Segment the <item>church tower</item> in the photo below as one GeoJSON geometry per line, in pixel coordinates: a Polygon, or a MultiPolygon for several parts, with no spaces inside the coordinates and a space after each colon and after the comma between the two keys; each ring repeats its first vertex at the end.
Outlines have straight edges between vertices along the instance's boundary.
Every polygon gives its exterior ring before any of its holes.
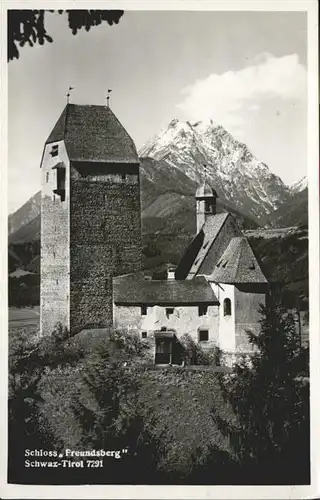
{"type": "Polygon", "coordinates": [[[46,142],[41,163],[41,179],[42,187],[41,210],[41,331],[45,334],[50,334],[58,321],[73,331],[85,328],[102,328],[112,325],[112,277],[119,275],[135,272],[141,269],[141,225],[139,159],[133,141],[109,107],[105,106],[67,104],[46,142]]]}
{"type": "Polygon", "coordinates": [[[197,229],[197,233],[199,232],[206,221],[211,216],[216,214],[216,208],[217,200],[218,196],[215,190],[205,181],[196,191],[196,209],[197,229]]]}

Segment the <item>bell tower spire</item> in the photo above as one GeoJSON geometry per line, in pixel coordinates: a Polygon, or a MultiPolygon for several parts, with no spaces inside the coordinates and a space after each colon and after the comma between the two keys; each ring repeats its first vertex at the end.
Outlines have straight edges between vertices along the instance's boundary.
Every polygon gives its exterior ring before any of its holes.
{"type": "Polygon", "coordinates": [[[205,179],[201,186],[197,189],[195,197],[196,197],[196,208],[197,230],[197,234],[201,229],[205,223],[208,218],[214,216],[216,213],[217,200],[218,196],[215,190],[211,187],[207,181],[206,168],[205,166],[205,179]]]}

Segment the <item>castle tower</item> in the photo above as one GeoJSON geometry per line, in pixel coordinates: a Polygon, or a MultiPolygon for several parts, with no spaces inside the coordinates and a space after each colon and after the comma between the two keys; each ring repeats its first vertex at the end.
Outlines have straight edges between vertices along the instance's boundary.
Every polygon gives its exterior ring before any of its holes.
{"type": "Polygon", "coordinates": [[[196,190],[196,207],[197,229],[197,233],[199,232],[206,221],[209,217],[216,214],[216,201],[218,196],[215,190],[211,188],[207,182],[205,182],[196,190]]]}
{"type": "Polygon", "coordinates": [[[67,104],[45,144],[41,165],[42,196],[41,202],[41,332],[49,335],[58,321],[73,331],[88,327],[102,328],[112,325],[112,277],[138,271],[141,267],[141,227],[139,161],[134,143],[110,108],[105,106],[67,104]]]}

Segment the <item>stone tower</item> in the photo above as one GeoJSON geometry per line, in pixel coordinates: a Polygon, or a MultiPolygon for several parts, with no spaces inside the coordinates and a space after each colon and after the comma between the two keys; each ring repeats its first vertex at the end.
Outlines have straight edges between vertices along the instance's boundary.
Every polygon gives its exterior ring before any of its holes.
{"type": "Polygon", "coordinates": [[[199,232],[206,221],[209,217],[216,214],[216,201],[218,196],[215,190],[211,188],[207,182],[205,182],[196,190],[196,209],[197,229],[197,233],[199,232]]]}
{"type": "Polygon", "coordinates": [[[109,107],[104,106],[67,104],[45,144],[41,163],[42,181],[41,216],[41,331],[45,334],[50,334],[58,321],[73,331],[91,327],[102,328],[112,325],[112,277],[141,270],[141,226],[139,160],[133,141],[109,107]]]}

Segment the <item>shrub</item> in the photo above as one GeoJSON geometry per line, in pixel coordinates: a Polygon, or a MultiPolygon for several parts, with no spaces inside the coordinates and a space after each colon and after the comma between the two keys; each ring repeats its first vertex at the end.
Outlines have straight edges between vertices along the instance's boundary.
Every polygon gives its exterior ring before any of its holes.
{"type": "Polygon", "coordinates": [[[233,369],[233,374],[222,377],[222,386],[226,399],[230,402],[237,417],[236,425],[227,425],[220,420],[220,427],[229,437],[232,447],[232,454],[239,467],[240,475],[246,484],[267,484],[306,484],[310,480],[309,417],[309,392],[308,383],[305,383],[306,367],[305,350],[301,348],[299,336],[296,330],[294,319],[283,306],[280,299],[273,297],[267,307],[262,307],[261,334],[248,333],[250,342],[255,349],[249,363],[243,361],[236,364],[233,369]]]}
{"type": "Polygon", "coordinates": [[[196,343],[189,334],[184,334],[179,340],[182,346],[182,360],[185,364],[198,365],[213,365],[220,366],[221,362],[221,357],[222,353],[221,349],[217,346],[211,347],[207,349],[203,348],[200,343],[196,343]]]}

